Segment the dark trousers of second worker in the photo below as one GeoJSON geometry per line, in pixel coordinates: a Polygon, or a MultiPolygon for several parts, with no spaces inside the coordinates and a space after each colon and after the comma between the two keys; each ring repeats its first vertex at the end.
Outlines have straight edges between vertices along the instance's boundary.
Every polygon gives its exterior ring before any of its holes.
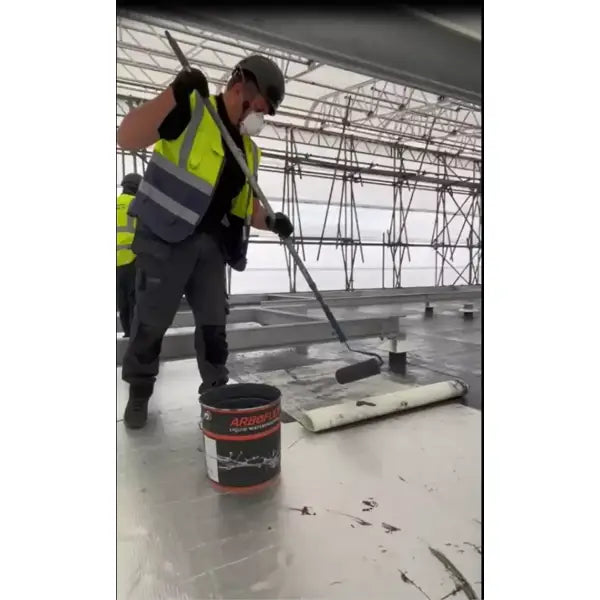
{"type": "Polygon", "coordinates": [[[125,337],[129,337],[133,318],[135,303],[135,292],[136,270],[135,260],[131,263],[117,267],[117,307],[122,328],[125,337]]]}
{"type": "Polygon", "coordinates": [[[195,334],[195,347],[200,374],[204,385],[210,386],[226,381],[228,376],[226,365],[228,354],[225,327],[226,319],[225,260],[219,241],[212,235],[205,233],[196,233],[180,243],[170,244],[157,237],[139,224],[131,249],[137,254],[136,308],[130,339],[123,361],[122,377],[134,388],[151,393],[159,368],[159,358],[164,334],[173,321],[184,293],[192,310],[196,327],[195,334]]]}

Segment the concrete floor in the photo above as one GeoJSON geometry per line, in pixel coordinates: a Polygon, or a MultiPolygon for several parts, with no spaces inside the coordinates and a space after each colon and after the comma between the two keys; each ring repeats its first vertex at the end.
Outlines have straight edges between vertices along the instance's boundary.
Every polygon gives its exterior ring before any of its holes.
{"type": "MultiPolygon", "coordinates": [[[[414,351],[410,352],[407,377],[387,373],[346,386],[338,386],[332,376],[337,368],[355,359],[336,344],[315,345],[308,348],[232,354],[229,364],[234,380],[271,382],[282,389],[282,407],[289,417],[282,427],[282,475],[278,486],[256,497],[240,498],[217,493],[208,485],[199,420],[200,409],[196,393],[199,379],[194,359],[163,363],[153,399],[147,428],[133,433],[117,423],[117,533],[117,597],[121,600],[198,600],[206,598],[401,598],[405,600],[481,597],[481,418],[480,317],[466,323],[458,311],[462,303],[436,303],[436,316],[424,320],[421,305],[387,305],[335,310],[337,316],[362,314],[406,314],[403,324],[414,351]],[[356,397],[380,394],[397,389],[399,383],[424,384],[459,377],[471,386],[463,403],[447,403],[322,434],[310,434],[292,419],[296,411],[356,397]]],[[[128,390],[117,369],[117,421],[121,420],[128,390]]],[[[358,348],[378,350],[381,339],[356,341],[358,348]]]]}

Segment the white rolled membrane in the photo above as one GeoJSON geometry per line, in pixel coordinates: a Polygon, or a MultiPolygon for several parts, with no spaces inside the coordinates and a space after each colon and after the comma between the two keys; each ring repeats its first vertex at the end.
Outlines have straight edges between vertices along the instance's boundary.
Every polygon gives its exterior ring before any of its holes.
{"type": "Polygon", "coordinates": [[[449,380],[442,382],[415,387],[377,396],[369,397],[305,411],[298,414],[297,419],[306,429],[312,432],[319,432],[393,413],[400,412],[435,403],[463,396],[468,390],[467,385],[458,380],[449,380]]]}

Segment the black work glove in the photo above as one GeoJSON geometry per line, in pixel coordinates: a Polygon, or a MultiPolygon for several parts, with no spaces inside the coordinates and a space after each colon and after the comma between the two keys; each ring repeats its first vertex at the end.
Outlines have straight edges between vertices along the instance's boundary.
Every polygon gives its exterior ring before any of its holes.
{"type": "Polygon", "coordinates": [[[287,216],[282,213],[276,212],[273,217],[269,216],[266,217],[266,223],[268,228],[282,238],[287,238],[291,236],[294,230],[293,225],[287,216]]]}
{"type": "Polygon", "coordinates": [[[185,106],[188,101],[189,97],[193,90],[197,90],[203,98],[207,98],[209,95],[208,83],[204,74],[199,69],[192,69],[191,71],[181,70],[171,85],[177,104],[185,106]]]}

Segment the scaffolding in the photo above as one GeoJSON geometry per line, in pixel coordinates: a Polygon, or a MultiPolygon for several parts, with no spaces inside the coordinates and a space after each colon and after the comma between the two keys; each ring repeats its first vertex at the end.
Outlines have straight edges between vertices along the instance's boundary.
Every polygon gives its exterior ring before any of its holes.
{"type": "MultiPolygon", "coordinates": [[[[300,205],[298,194],[297,178],[302,178],[302,173],[300,164],[292,160],[291,156],[296,156],[298,152],[296,143],[294,137],[294,132],[293,128],[288,128],[286,139],[284,164],[283,169],[283,192],[282,197],[281,210],[284,214],[288,215],[294,224],[296,234],[293,239],[293,245],[297,253],[299,253],[304,261],[306,261],[306,252],[305,252],[300,205]]],[[[297,264],[292,257],[288,248],[284,246],[284,251],[289,284],[289,292],[297,292],[297,275],[298,271],[297,264]]]]}
{"type": "MultiPolygon", "coordinates": [[[[380,265],[368,267],[381,269],[381,287],[402,288],[414,254],[422,251],[433,253],[433,286],[480,284],[482,251],[481,140],[480,108],[476,105],[352,73],[277,49],[237,40],[178,21],[128,12],[118,17],[117,42],[117,126],[131,107],[152,97],[172,80],[179,68],[163,34],[165,28],[173,32],[192,64],[201,68],[216,91],[222,91],[235,63],[252,51],[266,54],[278,63],[286,77],[286,97],[280,110],[266,125],[257,142],[264,152],[259,173],[276,173],[282,176],[281,210],[295,223],[294,245],[304,260],[311,247],[318,263],[326,246],[337,250],[346,290],[355,290],[357,269],[363,268],[367,248],[380,248],[380,265]],[[361,235],[360,210],[387,208],[388,215],[377,240],[361,235]],[[324,206],[325,214],[319,235],[312,235],[303,228],[303,208],[313,204],[324,206]],[[300,198],[299,185],[311,180],[326,180],[329,184],[328,199],[300,198]],[[431,220],[429,240],[414,237],[411,222],[419,213],[431,220]],[[377,201],[362,201],[360,191],[366,187],[377,190],[377,201]],[[433,199],[429,204],[416,200],[425,197],[433,199]]],[[[127,166],[143,174],[150,151],[132,154],[117,149],[117,186],[127,166]]],[[[289,291],[297,291],[297,268],[284,248],[289,291]]],[[[251,244],[281,244],[277,239],[251,235],[251,244]]],[[[231,272],[227,282],[231,291],[231,272]]]]}

